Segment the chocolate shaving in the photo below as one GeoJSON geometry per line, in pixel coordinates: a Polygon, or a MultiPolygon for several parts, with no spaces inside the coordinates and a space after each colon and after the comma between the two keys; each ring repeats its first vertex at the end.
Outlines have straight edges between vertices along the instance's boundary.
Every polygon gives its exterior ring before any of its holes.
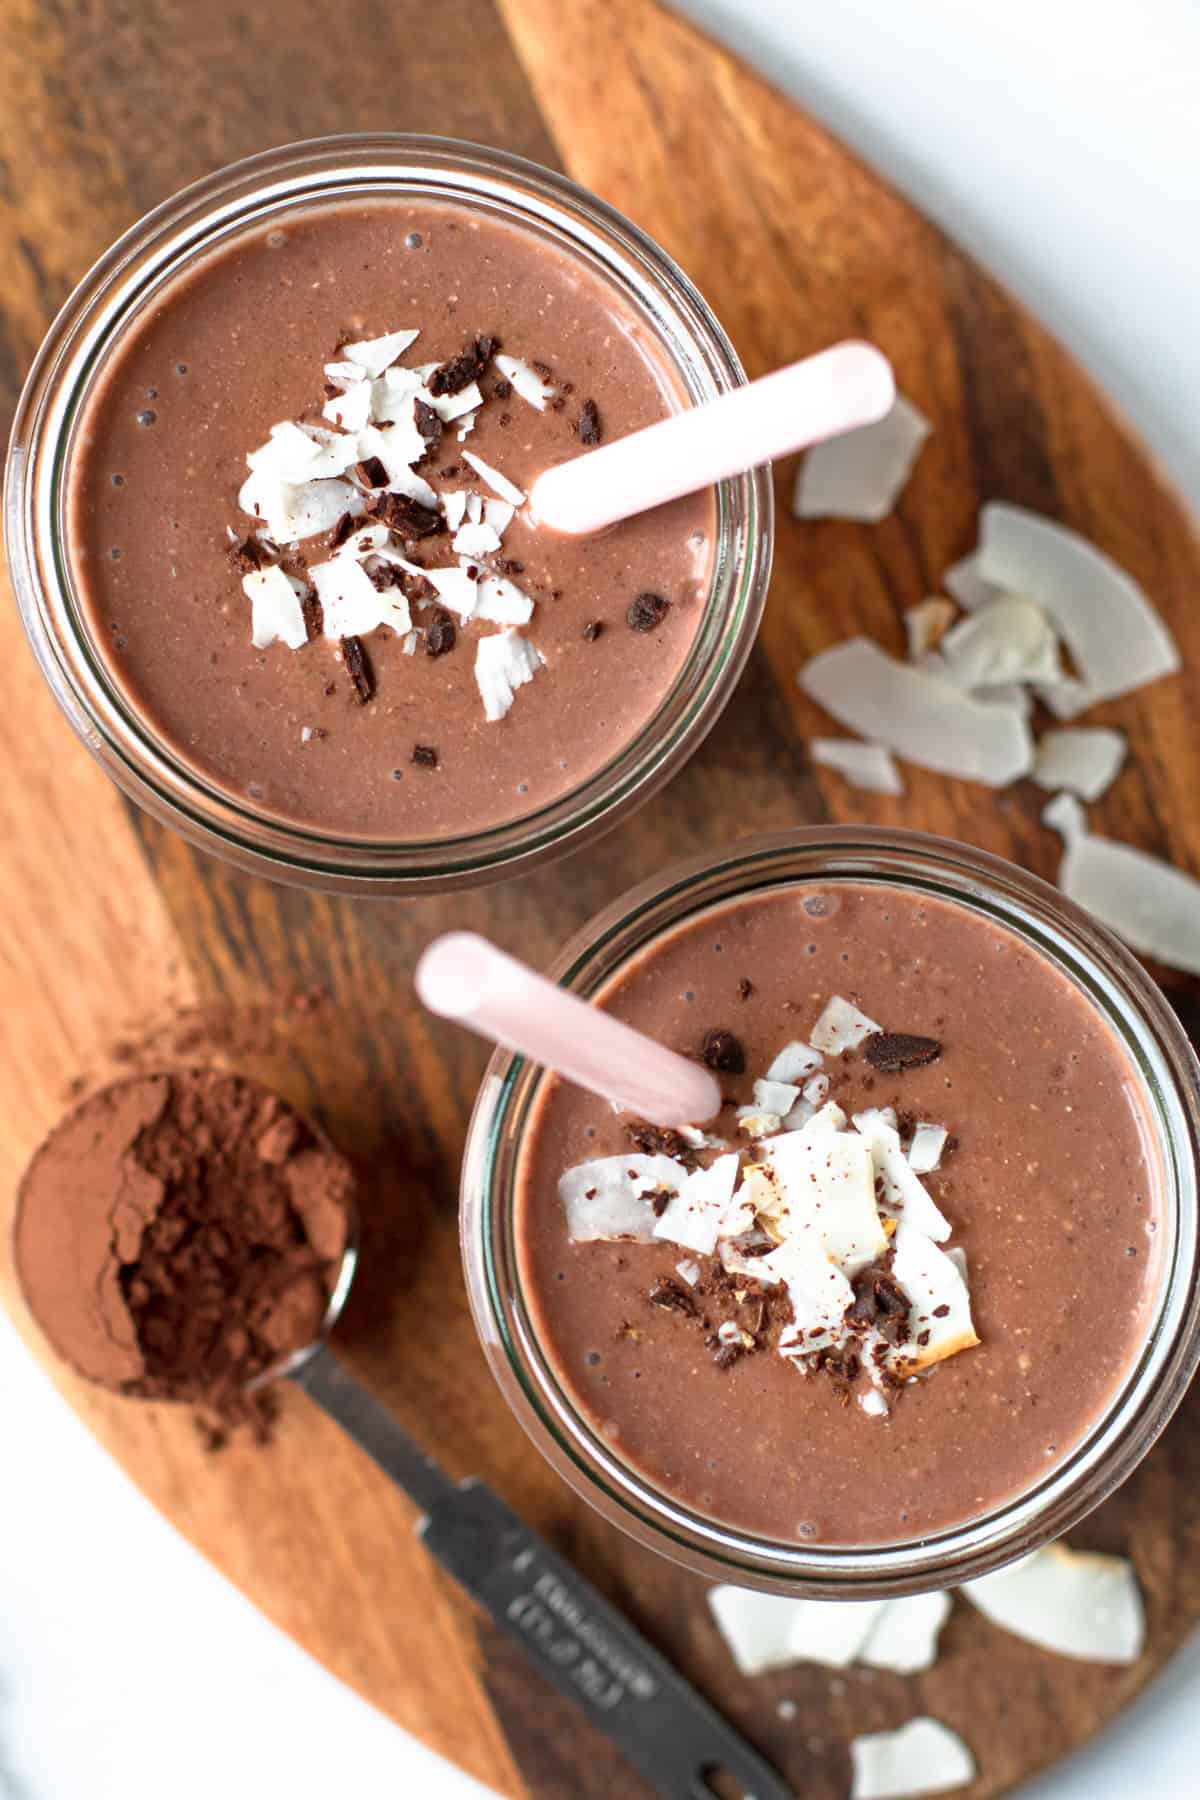
{"type": "Polygon", "coordinates": [[[882,1032],[869,1039],[864,1054],[871,1066],[883,1073],[898,1073],[931,1064],[941,1056],[942,1046],[938,1040],[906,1033],[882,1032]]]}
{"type": "Polygon", "coordinates": [[[601,442],[602,429],[598,409],[594,400],[590,399],[585,401],[575,425],[575,430],[582,445],[590,447],[601,442]]]}
{"type": "Polygon", "coordinates": [[[696,1166],[697,1160],[695,1152],[678,1132],[672,1129],[660,1127],[643,1121],[634,1120],[627,1123],[626,1130],[631,1144],[638,1150],[648,1155],[662,1154],[676,1160],[689,1169],[696,1166]]]}
{"type": "Polygon", "coordinates": [[[744,1002],[749,999],[755,990],[753,982],[748,977],[744,977],[739,980],[738,987],[739,998],[744,1002]]]}
{"type": "Polygon", "coordinates": [[[311,591],[307,591],[300,600],[308,641],[313,641],[321,636],[323,631],[323,606],[317,595],[311,591]]]}
{"type": "Polygon", "coordinates": [[[329,535],[329,544],[331,548],[336,549],[344,545],[356,529],[356,520],[354,515],[349,512],[345,512],[341,516],[329,535]]]}
{"type": "Polygon", "coordinates": [[[373,696],[375,689],[374,673],[364,645],[358,636],[341,638],[340,643],[347,672],[353,684],[357,700],[361,704],[366,704],[373,696]]]}
{"type": "Polygon", "coordinates": [[[411,756],[411,762],[416,766],[428,768],[437,768],[439,764],[439,754],[436,748],[420,744],[414,744],[411,756]]]}
{"type": "Polygon", "coordinates": [[[413,604],[424,602],[433,598],[437,590],[424,575],[407,571],[401,571],[401,586],[406,598],[413,604]]]}
{"type": "Polygon", "coordinates": [[[414,401],[414,418],[417,430],[426,446],[426,455],[431,456],[439,449],[444,429],[443,421],[435,409],[420,399],[414,401]]]}
{"type": "Polygon", "coordinates": [[[696,1317],[698,1313],[697,1303],[690,1289],[672,1276],[659,1276],[651,1287],[647,1296],[651,1304],[664,1311],[680,1313],[688,1317],[696,1317]]]}
{"type": "Polygon", "coordinates": [[[513,390],[511,381],[506,378],[500,378],[494,385],[492,391],[494,397],[501,401],[506,401],[511,397],[513,390]]]}
{"type": "Polygon", "coordinates": [[[638,595],[627,610],[627,621],[631,629],[640,633],[650,633],[659,627],[669,611],[669,603],[664,597],[648,591],[638,595]]]}
{"type": "Polygon", "coordinates": [[[230,547],[230,553],[238,569],[244,573],[259,571],[273,559],[261,539],[249,537],[230,547]]]}
{"type": "Polygon", "coordinates": [[[604,625],[602,621],[594,620],[585,624],[582,635],[585,641],[593,642],[603,633],[604,625]]]}
{"type": "Polygon", "coordinates": [[[403,588],[407,578],[406,573],[394,564],[388,563],[381,563],[373,569],[366,571],[369,579],[376,591],[382,592],[398,587],[403,588]]]}
{"type": "Polygon", "coordinates": [[[435,611],[425,629],[425,651],[427,655],[436,657],[451,651],[455,646],[457,633],[454,621],[446,611],[440,608],[435,611]]]}
{"type": "Polygon", "coordinates": [[[381,492],[369,504],[367,510],[369,515],[379,520],[405,539],[418,539],[438,535],[446,529],[445,521],[441,513],[426,506],[406,495],[392,492],[381,492]]]}
{"type": "Polygon", "coordinates": [[[525,563],[518,559],[504,558],[496,560],[496,567],[503,574],[510,577],[519,576],[525,572],[525,563]]]}
{"type": "Polygon", "coordinates": [[[356,464],[356,473],[365,486],[372,489],[386,488],[388,480],[388,471],[379,456],[371,456],[356,464]]]}
{"type": "Polygon", "coordinates": [[[701,1053],[703,1061],[712,1070],[723,1073],[742,1074],[746,1066],[744,1048],[736,1035],[725,1029],[713,1029],[708,1032],[703,1041],[701,1053]]]}
{"type": "Polygon", "coordinates": [[[908,1334],[909,1300],[884,1261],[868,1265],[853,1278],[852,1285],[855,1298],[844,1315],[847,1326],[875,1327],[889,1344],[895,1345],[906,1341],[908,1334]]]}
{"type": "Polygon", "coordinates": [[[723,1344],[716,1351],[713,1358],[714,1364],[718,1369],[725,1370],[729,1368],[745,1354],[744,1345],[731,1343],[723,1344]]]}
{"type": "Polygon", "coordinates": [[[478,379],[500,346],[499,340],[488,336],[477,336],[473,344],[466,347],[463,352],[439,366],[430,377],[427,385],[430,393],[436,397],[455,395],[478,379]]]}

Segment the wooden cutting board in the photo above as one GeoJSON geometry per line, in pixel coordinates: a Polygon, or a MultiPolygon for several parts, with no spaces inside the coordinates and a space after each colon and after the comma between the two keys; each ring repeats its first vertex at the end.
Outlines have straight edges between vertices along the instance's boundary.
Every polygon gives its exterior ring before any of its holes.
{"type": "MultiPolygon", "coordinates": [[[[666,795],[590,854],[489,892],[389,903],[326,899],[263,884],[208,859],[127,806],[72,737],[40,682],[11,615],[0,674],[1,1205],[7,1212],[22,1165],[75,1086],[126,1065],[150,1033],[168,1054],[206,1045],[313,1111],[362,1165],[365,1189],[364,1268],[340,1336],[345,1357],[457,1475],[476,1471],[558,1541],[814,1800],[837,1800],[848,1788],[847,1736],[927,1711],[964,1732],[981,1765],[973,1800],[996,1795],[1085,1739],[1153,1675],[1200,1615],[1200,1406],[1193,1397],[1135,1479],[1077,1537],[1134,1554],[1150,1608],[1148,1653],[1129,1671],[1067,1663],[1007,1639],[960,1605],[936,1668],[920,1679],[799,1668],[750,1683],[736,1678],[708,1620],[701,1583],[624,1542],[565,1492],[529,1446],[491,1385],[469,1324],[456,1252],[455,1177],[483,1050],[416,1011],[409,982],[416,951],[437,928],[477,927],[540,962],[597,908],[673,856],[750,831],[830,819],[910,825],[961,837],[1050,875],[1058,854],[1029,785],[998,795],[909,770],[903,800],[872,800],[809,768],[802,742],[825,723],[796,690],[795,673],[808,654],[859,629],[899,646],[901,608],[921,598],[973,541],[979,502],[1004,497],[1073,522],[1140,578],[1173,623],[1189,673],[1098,712],[1131,735],[1132,763],[1093,815],[1096,825],[1199,870],[1200,559],[1190,523],[1148,456],[1059,345],[882,181],[736,60],[647,0],[394,0],[353,21],[312,0],[245,8],[235,0],[0,0],[0,267],[0,377],[11,401],[50,315],[97,252],[146,208],[215,165],[289,139],[351,129],[409,128],[483,139],[566,168],[660,238],[707,293],[753,375],[852,332],[876,339],[937,429],[895,516],[873,528],[789,519],[790,466],[780,467],[778,564],[760,645],[726,718],[666,795]],[[354,81],[334,45],[354,47],[354,81]]],[[[52,1369],[62,1391],[148,1496],[268,1614],[380,1708],[507,1795],[606,1800],[645,1792],[434,1570],[415,1543],[407,1505],[299,1395],[288,1393],[275,1443],[207,1455],[181,1412],[111,1399],[52,1369]]],[[[3,1261],[0,1288],[36,1354],[44,1356],[3,1261]]]]}

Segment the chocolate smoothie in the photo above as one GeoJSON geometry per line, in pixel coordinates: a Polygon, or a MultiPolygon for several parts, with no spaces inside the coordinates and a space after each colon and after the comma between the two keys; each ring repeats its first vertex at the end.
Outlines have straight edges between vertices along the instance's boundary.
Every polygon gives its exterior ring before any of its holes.
{"type": "Polygon", "coordinates": [[[684,500],[579,542],[536,528],[523,501],[537,472],[676,410],[683,396],[649,330],[605,279],[527,230],[449,203],[333,202],[234,241],[171,285],[118,343],[82,421],[68,474],[68,553],[92,632],[129,705],[202,777],[258,810],[335,835],[398,843],[478,832],[529,813],[581,786],[646,726],[681,670],[703,614],[715,532],[712,494],[684,500]]]}
{"type": "Polygon", "coordinates": [[[879,1544],[926,1536],[988,1511],[1052,1471],[1095,1423],[1146,1337],[1156,1279],[1161,1182],[1137,1080],[1108,1023],[1062,973],[998,922],[919,892],[834,881],[792,886],[717,907],[670,932],[611,982],[602,1002],[622,1019],[718,1069],[728,1105],[701,1135],[655,1132],[557,1080],[540,1097],[520,1169],[517,1224],[522,1281],[536,1331],[573,1406],[649,1482],[704,1515],[774,1541],[879,1544]],[[854,1179],[870,1146],[858,1213],[846,1211],[837,1181],[854,1179]],[[707,1167],[708,1198],[686,1207],[680,1185],[707,1167]],[[704,1235],[714,1186],[724,1222],[704,1235]]]}

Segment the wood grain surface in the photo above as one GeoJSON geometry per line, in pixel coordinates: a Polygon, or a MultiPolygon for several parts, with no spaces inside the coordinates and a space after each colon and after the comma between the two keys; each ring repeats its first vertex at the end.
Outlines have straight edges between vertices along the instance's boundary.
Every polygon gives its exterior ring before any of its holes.
{"type": "MultiPolygon", "coordinates": [[[[917,826],[968,839],[1049,875],[1058,855],[1028,785],[998,795],[910,770],[905,798],[873,801],[807,764],[803,740],[826,723],[795,688],[796,669],[817,648],[861,629],[898,648],[901,615],[973,541],[977,507],[988,496],[1019,501],[1076,524],[1142,580],[1177,631],[1189,673],[1096,712],[1131,735],[1131,764],[1092,816],[1095,825],[1200,870],[1200,734],[1190,727],[1200,705],[1200,559],[1190,523],[1149,458],[1059,345],[888,187],[737,61],[647,0],[393,0],[360,26],[376,83],[339,79],[328,7],[300,0],[248,9],[230,0],[0,0],[0,380],[10,403],[51,313],[93,257],[146,207],[218,164],[292,138],[350,129],[415,128],[479,138],[564,166],[658,236],[704,290],[754,373],[854,332],[876,339],[937,429],[894,516],[877,527],[795,524],[785,510],[794,469],[781,466],[778,564],[761,643],[725,720],[667,793],[594,852],[489,892],[388,903],[328,899],[269,886],[208,859],[128,807],[69,735],[9,618],[9,652],[0,662],[0,974],[5,1009],[0,1034],[0,1236],[23,1164],[72,1091],[135,1060],[203,1051],[281,1086],[357,1158],[364,1180],[364,1264],[341,1334],[345,1356],[454,1473],[478,1472],[575,1558],[814,1800],[836,1800],[848,1789],[847,1737],[927,1710],[963,1732],[981,1764],[971,1800],[995,1796],[1085,1738],[1143,1685],[1200,1615],[1200,1408],[1193,1397],[1135,1479],[1077,1537],[1134,1554],[1150,1608],[1150,1649],[1131,1671],[1070,1664],[1018,1644],[957,1607],[936,1669],[919,1678],[799,1668],[749,1682],[735,1676],[708,1620],[701,1583],[622,1541],[551,1479],[493,1389],[473,1338],[457,1266],[456,1172],[483,1049],[417,1012],[409,985],[416,951],[436,928],[473,926],[542,961],[599,906],[674,855],[751,831],[835,818],[917,826]]],[[[408,1507],[299,1395],[287,1394],[276,1441],[208,1455],[181,1412],[109,1398],[50,1368],[65,1396],[155,1503],[274,1620],[377,1705],[502,1792],[548,1800],[634,1799],[645,1791],[434,1571],[415,1543],[408,1507]]],[[[5,1251],[0,1290],[36,1354],[46,1357],[16,1293],[5,1251]]]]}

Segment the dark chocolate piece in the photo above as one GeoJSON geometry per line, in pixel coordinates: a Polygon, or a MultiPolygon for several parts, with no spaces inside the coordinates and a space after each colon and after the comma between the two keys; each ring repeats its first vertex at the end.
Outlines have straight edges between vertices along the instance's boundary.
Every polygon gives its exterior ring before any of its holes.
{"type": "Polygon", "coordinates": [[[309,642],[321,637],[323,630],[323,606],[317,595],[308,590],[301,600],[301,609],[309,642]]]}
{"type": "Polygon", "coordinates": [[[739,1074],[745,1072],[745,1052],[740,1040],[731,1032],[725,1029],[713,1029],[706,1034],[702,1047],[702,1058],[708,1067],[720,1073],[739,1074]]]}
{"type": "Polygon", "coordinates": [[[439,449],[444,429],[443,422],[436,410],[425,402],[418,399],[414,403],[414,418],[417,429],[426,446],[426,456],[432,455],[439,449]]]}
{"type": "Polygon", "coordinates": [[[689,1317],[697,1317],[698,1309],[694,1295],[682,1282],[670,1276],[659,1276],[648,1291],[648,1298],[651,1304],[665,1311],[675,1311],[689,1317]]]}
{"type": "Polygon", "coordinates": [[[627,1137],[635,1148],[647,1155],[665,1155],[678,1161],[684,1166],[690,1168],[696,1165],[696,1154],[679,1132],[634,1119],[626,1124],[627,1137]]]}
{"type": "Polygon", "coordinates": [[[425,629],[425,653],[434,657],[450,652],[456,644],[456,626],[448,612],[439,608],[434,612],[425,629]]]}
{"type": "Polygon", "coordinates": [[[340,639],[345,666],[353,684],[357,700],[361,704],[367,703],[373,696],[375,689],[374,673],[364,645],[359,637],[351,636],[340,639]]]}
{"type": "Polygon", "coordinates": [[[743,1001],[747,1001],[754,991],[754,984],[748,977],[744,977],[739,980],[738,987],[739,998],[743,1001]]]}
{"type": "Polygon", "coordinates": [[[639,594],[629,607],[627,613],[627,620],[631,629],[640,633],[648,633],[657,629],[666,616],[670,604],[664,597],[648,591],[639,594]]]}
{"type": "Polygon", "coordinates": [[[415,744],[411,756],[411,762],[417,766],[427,768],[437,768],[439,763],[439,754],[436,748],[427,745],[415,744]]]}
{"type": "Polygon", "coordinates": [[[591,642],[596,640],[603,633],[604,627],[603,621],[593,620],[585,624],[582,635],[585,641],[591,642]]]}
{"type": "Polygon", "coordinates": [[[335,549],[341,547],[355,531],[357,523],[355,516],[348,511],[342,514],[330,534],[329,539],[330,547],[335,549]]]}
{"type": "Polygon", "coordinates": [[[371,489],[381,489],[386,487],[388,479],[388,471],[379,456],[371,456],[356,464],[356,472],[362,482],[371,489]]]}
{"type": "Polygon", "coordinates": [[[457,356],[440,365],[429,378],[428,385],[429,392],[436,397],[456,394],[478,379],[500,346],[497,339],[487,336],[477,336],[473,343],[457,356]]]}
{"type": "Polygon", "coordinates": [[[390,492],[381,492],[373,499],[367,509],[370,516],[379,520],[404,539],[418,539],[437,535],[445,531],[445,521],[441,513],[426,506],[406,495],[390,492]]]}
{"type": "Polygon", "coordinates": [[[590,447],[601,442],[602,429],[598,409],[594,400],[590,399],[583,404],[575,429],[582,445],[590,447]]]}
{"type": "Polygon", "coordinates": [[[941,1056],[942,1046],[938,1040],[907,1033],[883,1032],[869,1038],[864,1055],[871,1066],[883,1073],[898,1073],[931,1064],[941,1056]]]}

